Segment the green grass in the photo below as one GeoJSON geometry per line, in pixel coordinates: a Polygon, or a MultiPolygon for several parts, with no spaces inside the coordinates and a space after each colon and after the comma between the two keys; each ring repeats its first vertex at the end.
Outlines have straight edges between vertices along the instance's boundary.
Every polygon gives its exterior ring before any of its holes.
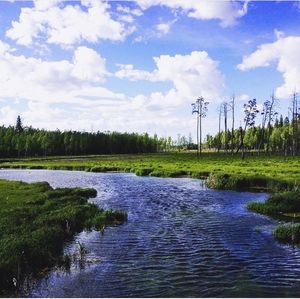
{"type": "MultiPolygon", "coordinates": [[[[248,209],[255,212],[271,216],[274,218],[283,218],[288,221],[295,220],[299,221],[300,211],[300,191],[288,191],[290,192],[285,192],[273,194],[264,202],[252,202],[247,205],[248,209]]],[[[277,226],[273,233],[276,239],[280,241],[285,243],[296,244],[300,244],[300,223],[292,224],[294,223],[288,223],[286,224],[277,226]]]]}
{"type": "Polygon", "coordinates": [[[300,224],[298,223],[294,224],[286,224],[277,226],[277,227],[273,233],[275,237],[275,238],[284,243],[293,244],[300,244],[300,224]]]}
{"type": "Polygon", "coordinates": [[[196,178],[205,178],[210,177],[210,186],[214,188],[242,190],[255,189],[261,189],[274,191],[291,189],[295,185],[300,185],[300,157],[258,156],[247,156],[243,162],[240,156],[236,156],[212,153],[204,153],[200,159],[197,158],[195,153],[167,153],[162,154],[111,155],[68,157],[56,157],[17,159],[4,161],[0,163],[0,167],[5,168],[51,169],[74,170],[79,170],[97,172],[119,171],[122,172],[132,172],[138,175],[146,175],[164,177],[190,176],[196,178]]]}
{"type": "Polygon", "coordinates": [[[120,223],[126,220],[127,214],[122,212],[105,211],[99,208],[94,204],[88,202],[88,197],[95,197],[97,193],[95,189],[81,189],[77,188],[71,189],[64,188],[60,189],[54,189],[46,182],[30,184],[19,182],[0,180],[0,202],[1,206],[0,215],[0,290],[8,290],[13,288],[13,279],[15,278],[19,284],[25,276],[31,273],[37,273],[43,268],[52,266],[63,261],[63,246],[66,240],[71,239],[75,233],[82,231],[84,229],[97,228],[101,228],[106,224],[120,223]]]}
{"type": "Polygon", "coordinates": [[[282,215],[288,217],[289,215],[293,216],[294,213],[300,213],[300,191],[290,191],[288,192],[276,193],[271,195],[265,202],[253,202],[249,203],[247,207],[251,210],[263,214],[275,216],[279,216],[282,215]]]}

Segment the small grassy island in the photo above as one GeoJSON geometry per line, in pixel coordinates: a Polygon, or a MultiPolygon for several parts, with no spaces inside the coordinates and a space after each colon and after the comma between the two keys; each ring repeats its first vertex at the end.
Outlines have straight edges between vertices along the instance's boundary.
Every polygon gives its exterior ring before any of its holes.
{"type": "Polygon", "coordinates": [[[265,202],[252,202],[247,205],[248,209],[252,211],[270,216],[275,218],[288,220],[287,224],[280,225],[276,228],[274,232],[274,236],[280,241],[285,243],[296,244],[300,244],[300,223],[297,223],[300,219],[300,191],[289,191],[281,193],[272,194],[269,199],[265,202]],[[291,220],[295,220],[296,223],[289,223],[291,220]]]}
{"type": "Polygon", "coordinates": [[[76,233],[86,229],[102,229],[105,224],[119,224],[127,220],[127,213],[115,211],[105,211],[99,208],[94,204],[88,202],[88,198],[96,196],[97,192],[95,189],[82,189],[78,188],[70,189],[66,188],[54,189],[46,182],[28,184],[23,182],[0,180],[0,202],[1,206],[0,215],[0,290],[4,291],[11,290],[19,284],[27,273],[37,273],[41,270],[64,261],[63,248],[65,241],[70,240],[76,233]]]}

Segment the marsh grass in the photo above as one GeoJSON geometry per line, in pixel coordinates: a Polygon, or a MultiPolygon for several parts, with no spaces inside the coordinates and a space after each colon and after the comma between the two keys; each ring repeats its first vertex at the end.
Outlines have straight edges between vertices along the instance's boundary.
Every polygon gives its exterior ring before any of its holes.
{"type": "Polygon", "coordinates": [[[294,185],[292,181],[287,181],[284,179],[275,179],[270,177],[258,175],[246,175],[238,174],[216,173],[211,173],[208,178],[207,184],[209,188],[210,187],[215,189],[244,191],[249,190],[253,191],[257,190],[262,191],[278,191],[289,190],[293,189],[294,185]]]}
{"type": "Polygon", "coordinates": [[[287,224],[284,224],[277,226],[273,233],[275,237],[275,238],[284,243],[293,244],[300,244],[300,223],[291,223],[287,224]]]}
{"type": "Polygon", "coordinates": [[[288,217],[289,215],[293,217],[294,213],[300,213],[300,191],[286,191],[288,192],[276,193],[272,194],[265,202],[252,202],[247,205],[248,209],[252,211],[257,212],[263,214],[275,216],[283,215],[288,217]]]}
{"type": "Polygon", "coordinates": [[[246,157],[245,161],[241,161],[240,156],[211,153],[204,153],[199,160],[194,153],[183,153],[144,154],[126,155],[110,155],[67,157],[55,157],[35,158],[3,160],[0,164],[0,168],[27,169],[50,169],[73,170],[79,170],[95,172],[107,172],[111,171],[130,172],[143,176],[148,175],[162,177],[178,177],[187,175],[191,177],[203,179],[209,178],[208,182],[212,188],[240,190],[242,191],[258,189],[270,191],[289,190],[296,185],[299,186],[300,180],[300,157],[290,157],[255,155],[246,157]]]}
{"type": "Polygon", "coordinates": [[[46,182],[29,184],[20,182],[0,180],[0,202],[1,206],[0,215],[0,290],[6,290],[15,288],[29,273],[37,273],[41,270],[52,266],[56,264],[68,264],[70,261],[62,255],[64,242],[71,239],[75,233],[82,231],[83,229],[100,228],[108,224],[119,224],[127,219],[127,214],[122,212],[106,211],[100,209],[94,204],[88,202],[88,197],[95,197],[97,193],[93,188],[81,189],[77,188],[71,189],[64,188],[58,189],[54,189],[46,182]]]}
{"type": "Polygon", "coordinates": [[[299,222],[300,204],[300,191],[298,190],[285,192],[272,194],[269,199],[264,202],[250,202],[247,206],[249,210],[262,214],[268,215],[274,217],[272,218],[284,219],[289,222],[285,224],[277,226],[273,233],[276,239],[282,242],[292,244],[300,244],[300,223],[294,223],[295,220],[299,222]]]}

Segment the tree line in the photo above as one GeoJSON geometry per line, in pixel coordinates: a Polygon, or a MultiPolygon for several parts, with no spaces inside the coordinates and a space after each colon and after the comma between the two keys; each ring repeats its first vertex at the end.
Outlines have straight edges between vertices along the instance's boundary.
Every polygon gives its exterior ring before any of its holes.
{"type": "Polygon", "coordinates": [[[234,96],[230,102],[224,102],[220,105],[219,112],[219,131],[215,136],[207,135],[206,140],[205,147],[219,152],[222,151],[226,153],[242,153],[243,159],[246,151],[255,151],[259,153],[263,152],[273,154],[291,155],[295,156],[300,154],[300,105],[296,93],[293,93],[291,104],[289,108],[290,116],[279,116],[276,106],[277,99],[272,95],[269,100],[264,102],[261,109],[259,111],[256,99],[251,99],[244,106],[244,114],[243,125],[236,129],[234,126],[234,109],[235,105],[234,96]],[[231,119],[232,123],[231,128],[228,128],[228,123],[227,114],[231,111],[232,115],[231,119]],[[261,114],[261,118],[257,117],[261,114]]]}
{"type": "Polygon", "coordinates": [[[40,129],[35,129],[31,127],[24,127],[20,116],[18,116],[16,125],[7,127],[3,126],[0,127],[0,153],[1,157],[23,157],[65,155],[123,154],[144,153],[150,153],[161,152],[170,150],[173,145],[171,138],[158,138],[156,134],[152,137],[147,134],[108,132],[96,132],[96,133],[72,131],[51,131],[40,129]]]}

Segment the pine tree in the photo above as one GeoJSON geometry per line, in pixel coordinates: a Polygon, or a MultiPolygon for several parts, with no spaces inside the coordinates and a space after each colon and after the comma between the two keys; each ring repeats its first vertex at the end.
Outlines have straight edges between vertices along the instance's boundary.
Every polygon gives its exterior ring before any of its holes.
{"type": "Polygon", "coordinates": [[[20,115],[18,115],[16,123],[16,127],[15,128],[16,132],[21,133],[24,131],[21,118],[20,115]]]}

